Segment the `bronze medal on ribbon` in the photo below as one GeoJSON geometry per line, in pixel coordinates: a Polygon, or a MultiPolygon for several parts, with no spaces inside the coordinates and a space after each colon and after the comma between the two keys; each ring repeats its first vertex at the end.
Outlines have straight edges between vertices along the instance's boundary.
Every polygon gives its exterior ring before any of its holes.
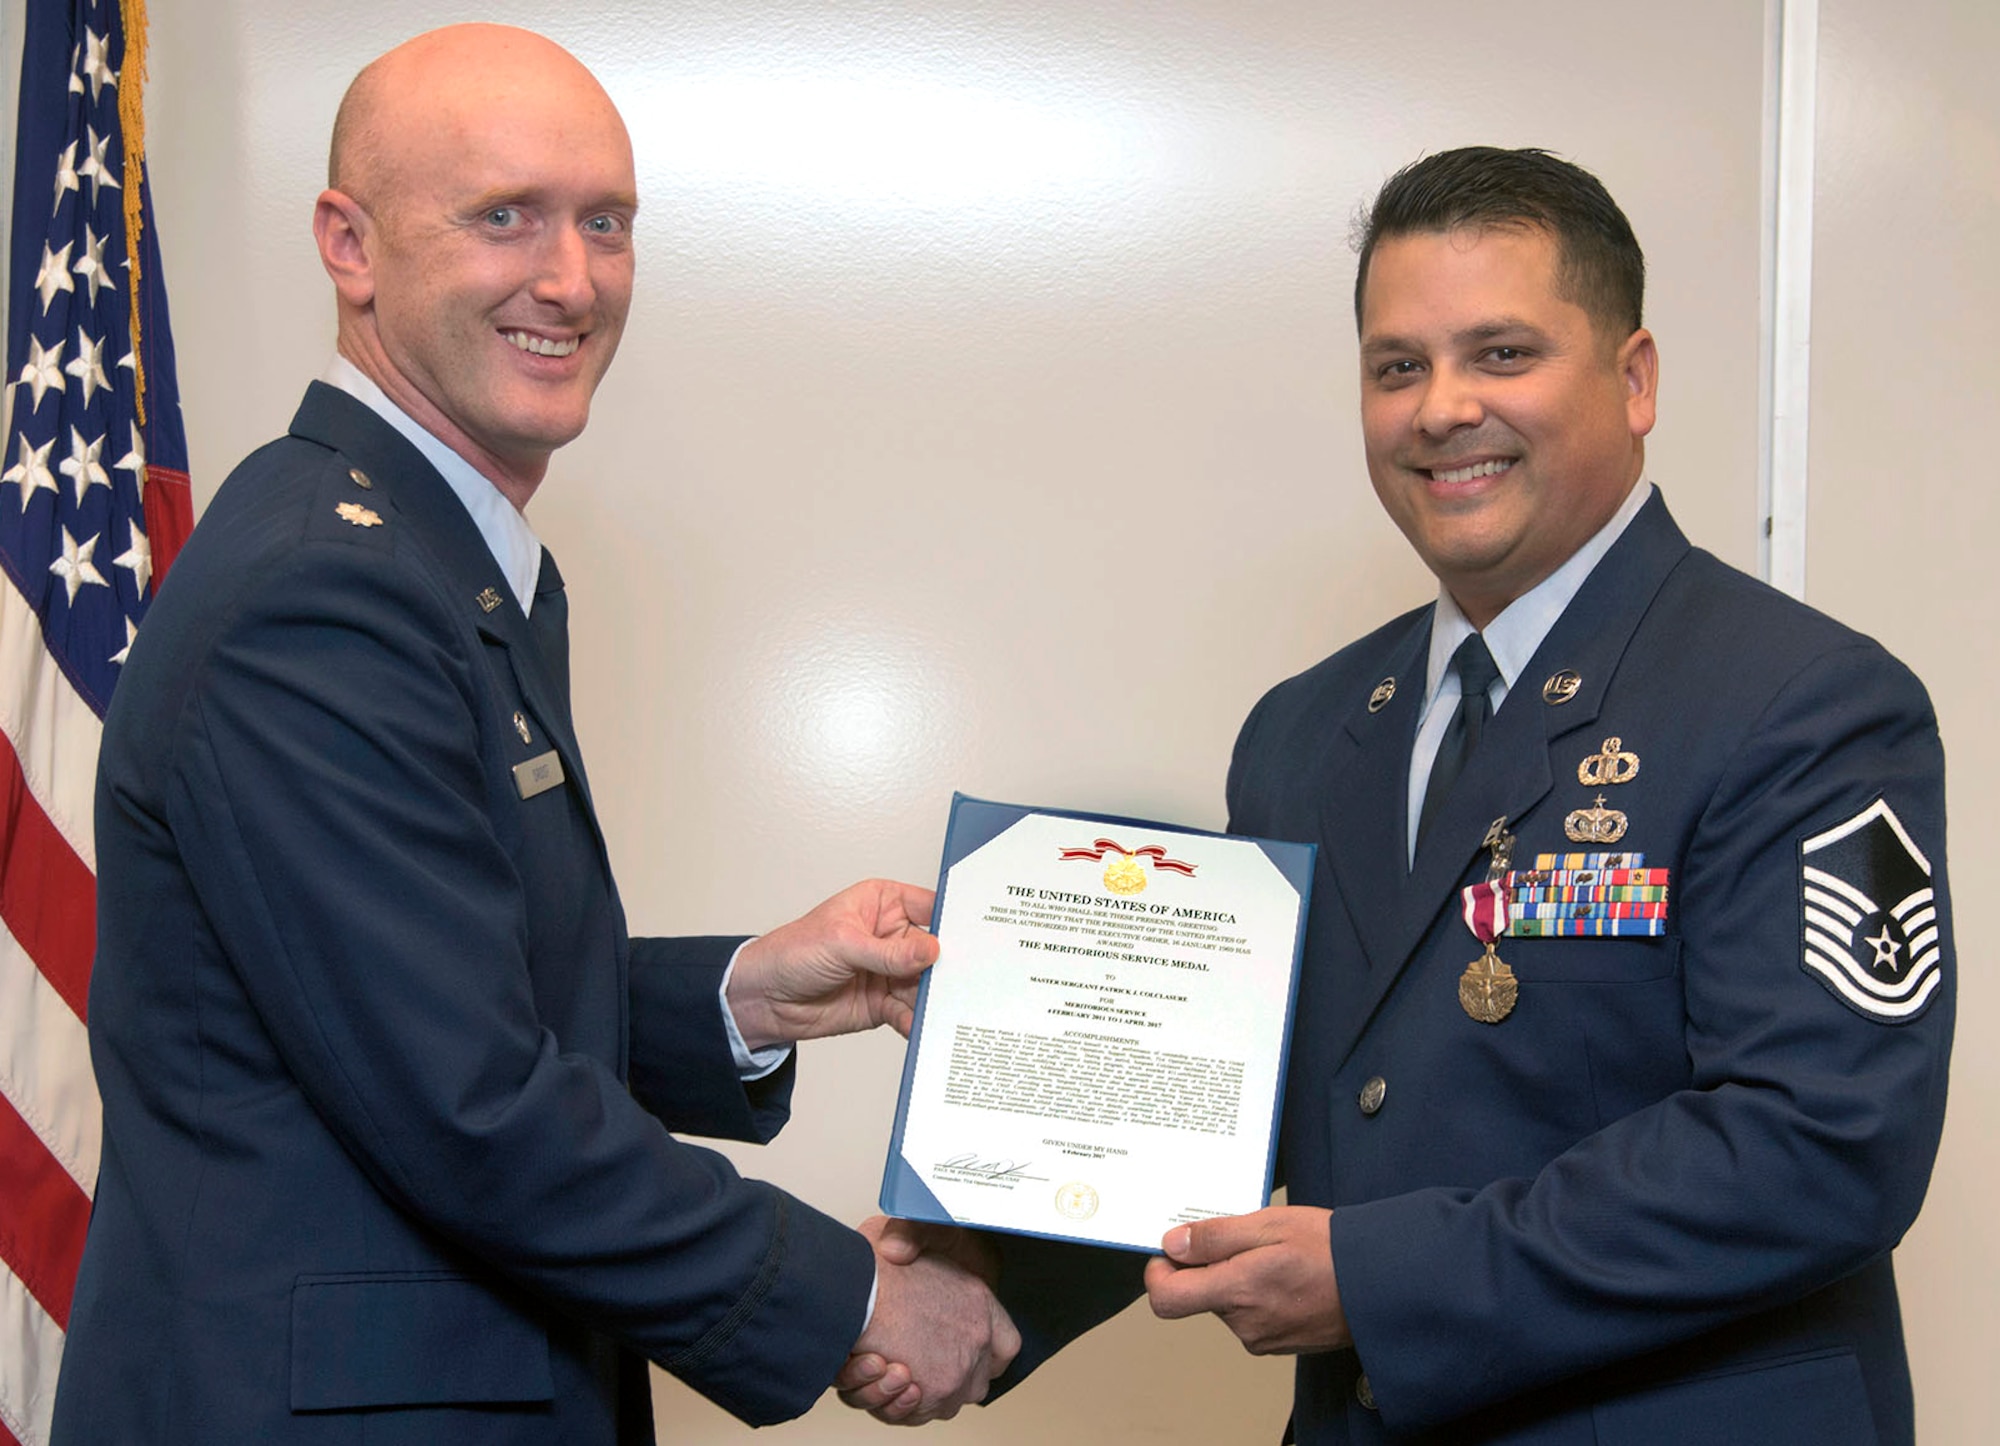
{"type": "Polygon", "coordinates": [[[1510,967],[1498,958],[1493,940],[1487,940],[1484,953],[1468,965],[1458,981],[1459,1002],[1467,1015],[1476,1021],[1487,1024],[1498,1024],[1511,1013],[1518,999],[1518,982],[1510,967]]]}
{"type": "Polygon", "coordinates": [[[1506,830],[1504,816],[1491,824],[1482,846],[1491,851],[1487,881],[1462,889],[1463,916],[1469,929],[1484,946],[1483,953],[1468,965],[1458,983],[1459,1004],[1474,1021],[1497,1025],[1512,1012],[1518,999],[1519,984],[1510,967],[1498,958],[1496,941],[1507,931],[1511,899],[1508,877],[1514,839],[1506,830]]]}

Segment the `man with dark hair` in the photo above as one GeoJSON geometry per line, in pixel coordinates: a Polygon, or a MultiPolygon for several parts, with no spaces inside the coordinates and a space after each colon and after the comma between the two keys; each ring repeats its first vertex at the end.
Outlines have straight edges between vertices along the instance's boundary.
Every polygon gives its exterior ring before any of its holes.
{"type": "MultiPolygon", "coordinates": [[[[1253,1352],[1296,1353],[1296,1440],[1847,1446],[1913,1441],[1913,1405],[1889,1253],[1920,1209],[1943,1120],[1955,972],[1945,883],[1943,757],[1923,686],[1876,644],[1690,547],[1644,472],[1643,440],[1653,426],[1659,359],[1640,317],[1643,264],[1625,219],[1591,175],[1543,153],[1473,149],[1429,157],[1389,180],[1366,224],[1357,294],[1364,445],[1376,495],[1440,582],[1439,595],[1267,693],[1243,726],[1228,779],[1231,830],[1320,845],[1279,1148],[1288,1205],[1174,1229],[1144,1279],[1161,1316],[1216,1312],[1253,1352]]],[[[999,1286],[1026,1339],[1015,1377],[1118,1302],[1117,1267],[1072,1253],[1062,1271],[1100,1285],[1052,1290],[1048,1250],[1006,1241],[999,1286]]],[[[849,1400],[893,1413],[893,1400],[855,1362],[844,1380],[849,1400]]],[[[892,1254],[934,1242],[899,1226],[892,1254]]]]}
{"type": "Polygon", "coordinates": [[[1443,234],[1503,229],[1540,231],[1557,242],[1556,294],[1586,311],[1605,337],[1623,337],[1641,328],[1646,261],[1625,215],[1595,176],[1540,149],[1467,147],[1429,157],[1398,172],[1385,183],[1356,232],[1357,269],[1354,300],[1357,327],[1361,327],[1369,265],[1379,241],[1425,232],[1443,234]]]}

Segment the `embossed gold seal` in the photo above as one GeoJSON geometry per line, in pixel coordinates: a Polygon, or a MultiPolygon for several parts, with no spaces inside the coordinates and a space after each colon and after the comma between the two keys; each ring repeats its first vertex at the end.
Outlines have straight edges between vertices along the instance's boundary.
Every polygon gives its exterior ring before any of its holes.
{"type": "Polygon", "coordinates": [[[1074,1220],[1087,1220],[1095,1214],[1099,1205],[1099,1197],[1094,1188],[1084,1182],[1070,1182],[1060,1187],[1055,1196],[1056,1209],[1065,1217],[1074,1220]]]}
{"type": "Polygon", "coordinates": [[[354,502],[345,502],[337,505],[336,510],[338,516],[353,525],[365,528],[382,525],[382,518],[372,510],[354,502]]]}
{"type": "Polygon", "coordinates": [[[1135,895],[1144,891],[1147,886],[1147,878],[1144,868],[1135,857],[1125,854],[1119,854],[1107,863],[1103,876],[1104,885],[1116,895],[1135,895]]]}
{"type": "Polygon", "coordinates": [[[1545,702],[1554,705],[1564,704],[1572,700],[1580,689],[1582,681],[1581,676],[1572,670],[1564,669],[1552,675],[1546,680],[1542,691],[1545,702]]]}
{"type": "Polygon", "coordinates": [[[1393,698],[1398,684],[1393,676],[1381,681],[1372,692],[1367,704],[1368,712],[1372,714],[1380,712],[1393,698]]]}
{"type": "Polygon", "coordinates": [[[1469,1017],[1481,1023],[1497,1024],[1511,1013],[1518,999],[1518,982],[1510,967],[1499,959],[1493,943],[1489,940],[1483,954],[1468,965],[1459,982],[1458,991],[1461,1006],[1469,1017]]]}
{"type": "Polygon", "coordinates": [[[1615,843],[1623,837],[1628,827],[1628,817],[1620,811],[1604,808],[1605,798],[1600,793],[1591,809],[1574,811],[1566,816],[1564,825],[1566,837],[1572,842],[1602,844],[1615,843]]]}
{"type": "Polygon", "coordinates": [[[477,595],[475,600],[484,612],[489,614],[499,608],[503,601],[496,589],[488,586],[477,595]]]}
{"type": "Polygon", "coordinates": [[[1579,764],[1577,774],[1579,780],[1584,786],[1593,788],[1628,783],[1635,777],[1640,768],[1641,761],[1636,753],[1621,750],[1623,741],[1619,736],[1605,738],[1600,752],[1587,757],[1579,764]]]}

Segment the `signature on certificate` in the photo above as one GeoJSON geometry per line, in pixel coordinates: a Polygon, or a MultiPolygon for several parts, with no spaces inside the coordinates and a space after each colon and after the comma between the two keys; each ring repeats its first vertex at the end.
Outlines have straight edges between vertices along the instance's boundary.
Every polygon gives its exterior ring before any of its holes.
{"type": "Polygon", "coordinates": [[[1045,1182],[1045,1178],[1029,1174],[1033,1161],[1006,1158],[986,1159],[977,1151],[967,1151],[952,1156],[936,1164],[932,1169],[938,1177],[972,1183],[1009,1188],[1021,1182],[1045,1182]]]}

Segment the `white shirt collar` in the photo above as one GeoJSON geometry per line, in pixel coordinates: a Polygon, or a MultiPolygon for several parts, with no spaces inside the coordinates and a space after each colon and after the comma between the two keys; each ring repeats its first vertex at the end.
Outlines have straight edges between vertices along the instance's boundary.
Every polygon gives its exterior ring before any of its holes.
{"type": "Polygon", "coordinates": [[[540,569],[543,546],[522,515],[491,482],[461,456],[403,412],[376,383],[344,357],[336,353],[321,380],[359,400],[412,443],[437,470],[465,508],[493,556],[524,614],[530,612],[540,569]]]}
{"type": "MultiPolygon", "coordinates": [[[[1499,672],[1500,695],[1493,701],[1496,709],[1593,570],[1652,495],[1653,485],[1642,476],[1610,520],[1554,572],[1496,616],[1481,632],[1499,672]]],[[[1427,669],[1424,717],[1437,705],[1453,653],[1474,630],[1447,589],[1441,589],[1434,613],[1427,669]]],[[[1449,694],[1455,700],[1458,694],[1454,675],[1449,694]]]]}

